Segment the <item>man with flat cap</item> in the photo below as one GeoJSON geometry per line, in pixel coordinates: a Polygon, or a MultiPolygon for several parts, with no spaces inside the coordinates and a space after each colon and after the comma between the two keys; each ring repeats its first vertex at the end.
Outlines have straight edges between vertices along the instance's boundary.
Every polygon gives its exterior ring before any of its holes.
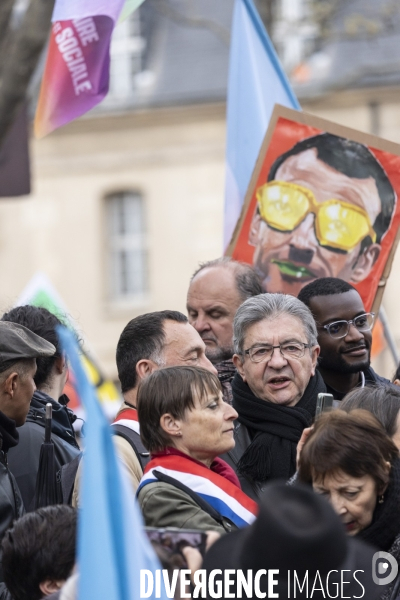
{"type": "MultiPolygon", "coordinates": [[[[19,518],[25,511],[17,484],[7,465],[7,453],[10,448],[18,444],[18,432],[16,428],[24,424],[35,388],[34,377],[36,370],[36,357],[52,356],[56,350],[53,345],[19,324],[0,321],[0,541],[15,518],[19,518]]],[[[0,581],[4,580],[0,565],[0,581]]]]}

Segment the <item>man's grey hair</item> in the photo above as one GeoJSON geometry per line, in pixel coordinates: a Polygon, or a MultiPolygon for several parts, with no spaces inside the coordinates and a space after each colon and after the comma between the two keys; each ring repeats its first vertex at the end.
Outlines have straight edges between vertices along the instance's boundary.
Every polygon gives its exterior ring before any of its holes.
{"type": "Polygon", "coordinates": [[[312,314],[308,307],[294,296],[277,293],[265,293],[253,298],[246,300],[239,308],[235,316],[233,326],[234,333],[233,337],[234,345],[234,352],[239,355],[243,353],[244,347],[244,339],[247,331],[250,326],[264,319],[273,319],[283,315],[290,315],[300,320],[303,325],[308,344],[312,346],[317,345],[317,328],[312,314]]]}
{"type": "Polygon", "coordinates": [[[248,264],[236,261],[229,257],[222,257],[207,262],[201,263],[198,269],[194,273],[191,279],[191,281],[203,270],[207,268],[221,267],[228,268],[234,268],[235,274],[235,278],[237,290],[243,302],[249,298],[263,293],[263,290],[260,278],[254,268],[248,264]]]}

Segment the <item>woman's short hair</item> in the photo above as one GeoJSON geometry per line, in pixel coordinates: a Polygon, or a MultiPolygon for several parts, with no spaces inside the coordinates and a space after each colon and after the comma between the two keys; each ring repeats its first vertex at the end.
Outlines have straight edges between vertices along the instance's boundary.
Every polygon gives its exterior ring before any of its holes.
{"type": "Polygon", "coordinates": [[[221,390],[221,386],[217,376],[203,368],[183,366],[158,369],[140,383],[138,390],[137,401],[138,416],[140,424],[140,433],[143,444],[150,452],[160,451],[172,443],[171,437],[161,428],[160,421],[162,415],[169,413],[173,418],[180,419],[184,418],[185,412],[194,408],[196,396],[202,399],[210,393],[218,395],[221,390]]]}
{"type": "Polygon", "coordinates": [[[370,412],[376,417],[383,427],[391,439],[395,434],[397,430],[397,419],[400,409],[400,387],[398,388],[392,384],[385,384],[377,386],[367,386],[363,388],[356,388],[347,394],[340,404],[340,409],[349,412],[357,408],[366,410],[370,412]]]}
{"type": "Polygon", "coordinates": [[[324,479],[327,474],[333,474],[340,470],[350,476],[359,478],[370,474],[376,483],[378,492],[388,484],[389,474],[385,466],[385,462],[393,462],[398,455],[398,450],[375,417],[368,410],[356,409],[348,413],[338,410],[323,414],[317,419],[313,429],[301,452],[299,464],[299,481],[310,483],[316,479],[324,479]]]}

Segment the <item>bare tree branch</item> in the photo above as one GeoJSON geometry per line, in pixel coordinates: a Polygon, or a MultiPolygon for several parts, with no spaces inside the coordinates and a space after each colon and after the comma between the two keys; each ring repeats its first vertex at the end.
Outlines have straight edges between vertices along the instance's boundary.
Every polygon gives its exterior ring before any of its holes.
{"type": "Polygon", "coordinates": [[[204,18],[191,15],[184,14],[172,7],[167,0],[158,0],[155,5],[158,11],[177,23],[184,26],[203,28],[207,29],[213,32],[224,44],[229,46],[230,40],[230,32],[214,20],[204,18]]]}
{"type": "Polygon", "coordinates": [[[31,0],[21,25],[15,33],[7,55],[1,75],[0,86],[0,146],[6,133],[13,122],[20,107],[25,98],[28,85],[48,37],[55,0],[31,0]]]}
{"type": "Polygon", "coordinates": [[[9,24],[10,19],[14,3],[14,0],[1,0],[0,9],[0,40],[3,40],[6,31],[9,24]]]}
{"type": "Polygon", "coordinates": [[[348,0],[311,0],[310,4],[311,20],[318,26],[318,34],[315,40],[315,49],[318,50],[321,45],[330,40],[338,40],[371,39],[378,36],[385,36],[395,33],[396,29],[396,21],[400,12],[400,6],[397,0],[385,3],[382,7],[372,9],[363,13],[355,11],[344,15],[343,22],[338,29],[335,19],[339,13],[345,9],[348,0]]]}
{"type": "Polygon", "coordinates": [[[277,6],[276,8],[277,0],[256,0],[255,3],[257,7],[260,16],[270,37],[272,33],[272,27],[274,23],[276,15],[275,15],[277,6]]]}
{"type": "Polygon", "coordinates": [[[0,73],[1,73],[7,54],[7,48],[9,47],[10,41],[14,32],[10,26],[12,12],[13,10],[14,0],[2,0],[2,2],[0,5],[0,73]]]}

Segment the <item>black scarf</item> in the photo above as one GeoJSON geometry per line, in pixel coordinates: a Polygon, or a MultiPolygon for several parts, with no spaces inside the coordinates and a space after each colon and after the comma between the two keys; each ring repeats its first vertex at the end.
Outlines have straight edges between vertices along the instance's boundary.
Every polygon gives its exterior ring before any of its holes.
{"type": "Polygon", "coordinates": [[[16,428],[15,421],[9,418],[3,413],[0,410],[0,449],[6,453],[12,447],[17,446],[19,439],[19,434],[16,428]]]}
{"type": "Polygon", "coordinates": [[[240,460],[238,466],[239,473],[258,482],[263,482],[269,479],[280,478],[290,479],[296,469],[296,447],[302,433],[303,429],[310,426],[315,414],[318,393],[327,391],[321,376],[318,372],[311,378],[301,399],[294,407],[287,407],[257,398],[243,380],[240,375],[236,374],[232,382],[233,400],[233,406],[239,414],[238,421],[248,428],[252,441],[240,460]]]}
{"type": "Polygon", "coordinates": [[[387,489],[384,495],[384,502],[381,504],[377,503],[374,513],[372,523],[358,534],[358,537],[384,551],[388,551],[396,538],[400,532],[400,459],[396,459],[392,466],[390,481],[387,489]]]}

